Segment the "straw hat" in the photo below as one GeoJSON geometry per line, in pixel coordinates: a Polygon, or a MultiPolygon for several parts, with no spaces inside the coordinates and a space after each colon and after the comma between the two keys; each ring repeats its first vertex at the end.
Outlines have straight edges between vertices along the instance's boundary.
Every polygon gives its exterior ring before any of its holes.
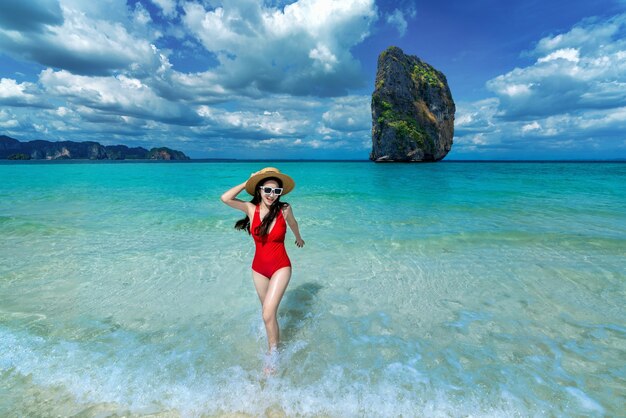
{"type": "Polygon", "coordinates": [[[265,179],[270,177],[274,177],[278,178],[282,181],[283,187],[283,191],[282,195],[289,193],[295,186],[294,180],[289,176],[285,174],[281,173],[279,169],[271,167],[264,168],[258,173],[250,178],[246,183],[245,189],[250,195],[254,195],[255,189],[260,182],[265,179]]]}

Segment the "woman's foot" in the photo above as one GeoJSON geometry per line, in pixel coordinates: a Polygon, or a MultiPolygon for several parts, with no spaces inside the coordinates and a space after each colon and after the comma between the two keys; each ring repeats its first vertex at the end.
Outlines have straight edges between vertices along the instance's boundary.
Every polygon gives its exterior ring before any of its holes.
{"type": "Polygon", "coordinates": [[[264,372],[265,376],[274,375],[277,371],[278,367],[279,353],[277,348],[273,347],[265,356],[264,361],[264,372]]]}

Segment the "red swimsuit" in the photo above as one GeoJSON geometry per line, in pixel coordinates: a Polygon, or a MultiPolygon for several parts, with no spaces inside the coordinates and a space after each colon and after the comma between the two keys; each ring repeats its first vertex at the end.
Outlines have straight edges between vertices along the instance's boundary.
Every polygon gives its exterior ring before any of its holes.
{"type": "Polygon", "coordinates": [[[261,224],[259,205],[257,205],[251,226],[251,232],[255,242],[256,250],[252,265],[252,269],[266,277],[271,278],[274,272],[283,267],[291,266],[290,260],[285,249],[284,242],[287,226],[282,213],[282,208],[278,213],[275,222],[268,235],[262,236],[255,234],[255,228],[261,224]]]}

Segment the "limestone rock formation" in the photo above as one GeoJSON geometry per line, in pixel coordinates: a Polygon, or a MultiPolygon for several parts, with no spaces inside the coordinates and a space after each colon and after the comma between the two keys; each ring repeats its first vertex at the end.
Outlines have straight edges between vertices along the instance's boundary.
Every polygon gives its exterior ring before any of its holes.
{"type": "Polygon", "coordinates": [[[152,148],[148,153],[146,157],[147,159],[156,160],[177,160],[190,159],[184,155],[181,151],[173,150],[166,147],[161,147],[157,148],[152,148]]]}
{"type": "Polygon", "coordinates": [[[445,75],[415,56],[405,55],[399,47],[390,47],[379,55],[375,89],[372,96],[372,151],[369,159],[377,162],[390,161],[416,162],[423,161],[438,161],[445,157],[451,148],[453,140],[455,106],[445,75]]]}
{"type": "Polygon", "coordinates": [[[142,147],[128,147],[124,145],[116,145],[104,146],[96,142],[89,141],[83,142],[66,141],[54,142],[42,140],[37,140],[21,142],[11,137],[0,135],[0,159],[26,160],[31,159],[44,159],[48,160],[67,159],[114,160],[137,159],[164,160],[190,160],[183,152],[164,147],[148,150],[142,147]]]}

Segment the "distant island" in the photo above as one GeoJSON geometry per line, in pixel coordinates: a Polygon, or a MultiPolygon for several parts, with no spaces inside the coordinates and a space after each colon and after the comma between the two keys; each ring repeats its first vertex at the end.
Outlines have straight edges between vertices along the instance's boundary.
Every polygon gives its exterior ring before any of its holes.
{"type": "Polygon", "coordinates": [[[153,148],[149,150],[142,147],[129,147],[125,145],[116,145],[104,146],[97,142],[89,141],[82,142],[66,141],[53,142],[44,140],[34,140],[25,142],[0,134],[0,159],[19,160],[51,160],[74,159],[105,160],[125,160],[129,159],[154,160],[190,160],[183,152],[164,147],[153,148]]]}

